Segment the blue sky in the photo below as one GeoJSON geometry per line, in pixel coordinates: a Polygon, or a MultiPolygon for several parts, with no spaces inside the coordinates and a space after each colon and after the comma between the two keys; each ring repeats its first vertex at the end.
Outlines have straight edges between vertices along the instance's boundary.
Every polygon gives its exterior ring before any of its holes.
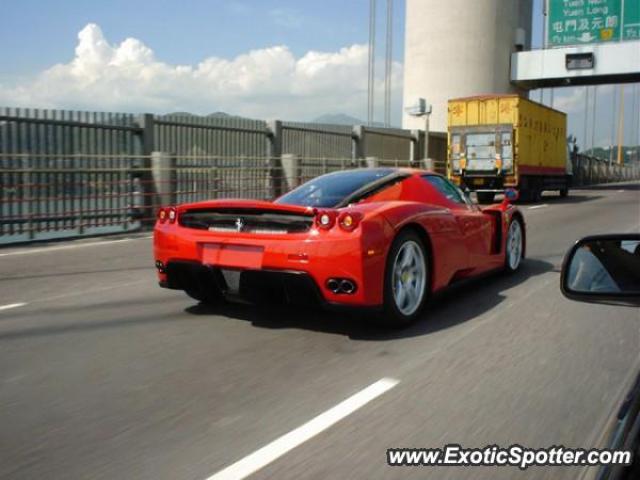
{"type": "MultiPolygon", "coordinates": [[[[355,43],[368,43],[368,0],[331,0],[313,1],[271,0],[111,0],[107,1],[63,0],[56,1],[30,0],[6,1],[0,17],[0,52],[2,75],[21,75],[35,73],[57,62],[70,60],[77,41],[77,33],[88,23],[97,23],[111,42],[119,42],[130,36],[140,39],[153,48],[158,58],[172,64],[194,64],[209,56],[234,57],[247,51],[282,44],[289,46],[295,55],[299,56],[310,50],[334,51],[355,43]]],[[[395,56],[401,61],[403,47],[404,1],[395,0],[395,56]]],[[[378,0],[380,42],[384,33],[384,0],[378,0]]]]}
{"type": "MultiPolygon", "coordinates": [[[[203,114],[221,110],[252,117],[309,120],[323,113],[345,113],[361,118],[366,116],[366,70],[369,0],[338,0],[308,1],[278,0],[115,0],[103,1],[57,0],[5,0],[0,17],[0,104],[7,106],[157,112],[185,110],[203,114]]],[[[394,58],[393,121],[399,125],[402,99],[401,82],[404,41],[404,0],[394,0],[394,58]]],[[[584,129],[584,89],[555,89],[555,107],[567,109],[571,131],[582,140],[584,129]]],[[[595,144],[610,144],[615,112],[614,87],[599,87],[595,144]]],[[[378,0],[378,107],[382,104],[382,64],[386,1],[378,0]]],[[[542,0],[534,0],[533,47],[539,47],[542,42],[542,0]]],[[[631,108],[627,108],[626,138],[634,135],[631,108]]],[[[542,98],[548,104],[551,96],[548,90],[542,98]]],[[[534,92],[532,98],[539,101],[541,92],[534,92]]],[[[382,110],[378,108],[377,118],[382,119],[382,110]]]]}
{"type": "MultiPolygon", "coordinates": [[[[325,113],[347,113],[362,118],[366,109],[366,54],[369,0],[325,0],[321,1],[265,0],[135,0],[88,1],[70,0],[50,1],[23,0],[5,3],[0,19],[0,102],[18,106],[81,109],[110,109],[158,112],[182,110],[204,113],[220,110],[253,117],[274,117],[308,120],[325,113]],[[124,90],[134,90],[142,85],[140,76],[156,78],[155,85],[139,93],[146,95],[134,104],[132,95],[125,99],[124,90]],[[141,74],[136,77],[131,68],[121,66],[115,71],[112,59],[133,57],[141,74]],[[213,90],[207,91],[206,78],[215,80],[213,90]],[[86,86],[87,79],[96,83],[91,93],[86,86]],[[102,66],[105,78],[94,78],[102,66]],[[140,44],[124,44],[129,37],[140,44]],[[222,91],[231,83],[228,94],[222,91]]],[[[400,120],[401,80],[404,31],[404,0],[396,0],[394,11],[394,74],[397,79],[394,90],[395,121],[400,120]]],[[[385,1],[379,0],[378,5],[380,46],[383,40],[385,1]]],[[[382,61],[377,81],[382,84],[382,61]]]]}

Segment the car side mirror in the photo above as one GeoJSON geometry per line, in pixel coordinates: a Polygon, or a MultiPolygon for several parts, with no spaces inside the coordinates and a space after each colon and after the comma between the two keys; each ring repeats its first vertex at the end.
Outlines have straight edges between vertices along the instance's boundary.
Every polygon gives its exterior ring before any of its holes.
{"type": "Polygon", "coordinates": [[[570,299],[585,302],[636,306],[640,305],[640,234],[594,235],[580,240],[569,250],[564,259],[561,272],[561,290],[564,296],[570,299]]]}
{"type": "Polygon", "coordinates": [[[519,191],[513,188],[506,188],[504,192],[504,201],[507,202],[511,203],[517,201],[519,197],[519,191]]]}

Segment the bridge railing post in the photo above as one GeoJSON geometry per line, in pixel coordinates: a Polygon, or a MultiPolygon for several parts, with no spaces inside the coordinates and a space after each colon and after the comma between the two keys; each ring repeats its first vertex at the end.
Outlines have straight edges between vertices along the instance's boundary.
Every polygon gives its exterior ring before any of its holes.
{"type": "Polygon", "coordinates": [[[266,123],[267,133],[267,146],[266,150],[268,175],[268,187],[270,190],[269,194],[274,198],[279,196],[283,193],[283,176],[281,160],[282,150],[282,121],[278,120],[271,120],[266,123]]]}
{"type": "Polygon", "coordinates": [[[140,161],[136,165],[139,170],[138,176],[140,180],[142,195],[142,207],[141,224],[148,226],[152,225],[155,221],[155,212],[154,207],[157,203],[155,186],[152,173],[151,157],[154,147],[154,116],[151,114],[143,114],[138,117],[138,123],[141,129],[141,150],[142,156],[140,161]]]}
{"type": "Polygon", "coordinates": [[[301,168],[301,162],[300,157],[294,154],[282,154],[281,160],[283,175],[283,186],[285,189],[290,190],[298,186],[301,182],[302,173],[301,168]]]}
{"type": "Polygon", "coordinates": [[[360,125],[353,126],[351,138],[352,138],[352,166],[357,166],[365,158],[366,148],[365,142],[366,138],[366,130],[364,126],[360,125]]]}
{"type": "Polygon", "coordinates": [[[177,202],[177,172],[176,168],[177,164],[175,155],[164,152],[155,151],[151,153],[151,169],[155,193],[154,198],[154,212],[159,206],[166,205],[175,205],[177,202]]]}

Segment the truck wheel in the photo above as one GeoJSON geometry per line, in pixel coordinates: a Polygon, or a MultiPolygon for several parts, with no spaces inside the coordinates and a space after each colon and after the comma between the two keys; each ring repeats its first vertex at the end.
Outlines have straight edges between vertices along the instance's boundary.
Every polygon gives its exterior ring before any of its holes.
{"type": "Polygon", "coordinates": [[[567,187],[560,189],[559,192],[561,198],[566,198],[568,195],[569,191],[568,187],[567,187]]]}
{"type": "Polygon", "coordinates": [[[477,196],[479,203],[485,204],[489,204],[493,202],[494,200],[495,194],[492,192],[477,192],[477,196]]]}

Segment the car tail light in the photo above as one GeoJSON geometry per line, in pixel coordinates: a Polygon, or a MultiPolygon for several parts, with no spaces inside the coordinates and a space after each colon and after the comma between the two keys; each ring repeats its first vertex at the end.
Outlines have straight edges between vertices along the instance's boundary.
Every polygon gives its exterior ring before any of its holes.
{"type": "Polygon", "coordinates": [[[175,223],[177,219],[177,210],[173,207],[171,207],[167,209],[169,211],[167,212],[169,223],[175,223]]]}
{"type": "Polygon", "coordinates": [[[324,210],[319,210],[316,214],[316,225],[320,228],[325,230],[329,230],[335,225],[336,219],[336,213],[332,211],[324,210]]]}
{"type": "Polygon", "coordinates": [[[343,212],[338,219],[338,223],[341,228],[346,231],[352,231],[356,229],[360,223],[362,219],[362,214],[359,212],[343,212]]]}
{"type": "Polygon", "coordinates": [[[164,222],[174,223],[177,219],[177,210],[173,207],[162,207],[158,211],[157,216],[159,223],[166,223],[164,222]]]}

